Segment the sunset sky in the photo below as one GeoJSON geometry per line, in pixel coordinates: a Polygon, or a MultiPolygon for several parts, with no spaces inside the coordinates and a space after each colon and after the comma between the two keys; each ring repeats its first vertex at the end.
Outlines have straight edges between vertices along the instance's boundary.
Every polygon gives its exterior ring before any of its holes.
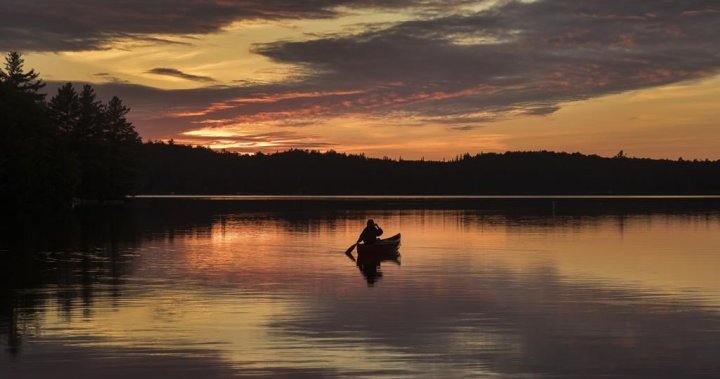
{"type": "Polygon", "coordinates": [[[252,0],[242,1],[220,0],[0,0],[0,51],[22,50],[28,67],[36,68],[47,82],[50,95],[62,82],[92,83],[103,98],[118,94],[133,110],[130,116],[144,140],[161,139],[241,152],[274,151],[295,148],[327,149],[378,156],[438,159],[468,152],[542,149],[613,155],[621,149],[633,157],[720,159],[720,3],[716,0],[541,0],[537,1],[409,0],[252,0]]]}

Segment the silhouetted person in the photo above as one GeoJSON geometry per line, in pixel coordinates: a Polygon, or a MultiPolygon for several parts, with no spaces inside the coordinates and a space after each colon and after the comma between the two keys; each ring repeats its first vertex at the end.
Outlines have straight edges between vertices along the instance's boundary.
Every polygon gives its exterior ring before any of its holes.
{"type": "Polygon", "coordinates": [[[367,220],[367,225],[359,236],[358,243],[361,241],[366,244],[371,244],[376,242],[379,236],[383,235],[383,230],[371,219],[367,220]]]}

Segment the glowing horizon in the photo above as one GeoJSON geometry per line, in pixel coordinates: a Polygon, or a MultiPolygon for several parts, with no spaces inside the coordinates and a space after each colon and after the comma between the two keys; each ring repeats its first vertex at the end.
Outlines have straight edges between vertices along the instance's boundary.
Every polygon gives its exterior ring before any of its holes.
{"type": "Polygon", "coordinates": [[[288,1],[231,3],[211,0],[202,3],[178,1],[172,9],[155,0],[125,8],[122,2],[111,5],[79,0],[70,8],[51,3],[44,6],[11,0],[0,6],[8,21],[1,29],[0,49],[24,51],[27,67],[35,68],[47,82],[50,97],[61,82],[92,83],[103,98],[118,94],[133,110],[130,116],[144,140],[163,140],[247,153],[303,148],[415,159],[443,159],[461,154],[513,150],[555,150],[610,156],[623,149],[628,155],[656,158],[719,159],[720,115],[720,52],[712,37],[720,25],[720,7],[708,0],[636,2],[630,5],[607,1],[585,3],[566,0],[517,1],[437,1],[395,0],[382,5],[366,0],[322,1],[299,5],[288,1]],[[83,23],[72,20],[77,14],[94,17],[83,23]]]}

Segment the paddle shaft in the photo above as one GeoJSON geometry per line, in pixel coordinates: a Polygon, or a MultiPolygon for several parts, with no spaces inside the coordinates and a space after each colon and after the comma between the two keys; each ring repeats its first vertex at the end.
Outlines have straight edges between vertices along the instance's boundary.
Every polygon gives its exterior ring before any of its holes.
{"type": "Polygon", "coordinates": [[[348,255],[346,254],[351,254],[353,250],[354,250],[357,245],[357,243],[356,243],[352,245],[346,250],[345,254],[348,255]]]}

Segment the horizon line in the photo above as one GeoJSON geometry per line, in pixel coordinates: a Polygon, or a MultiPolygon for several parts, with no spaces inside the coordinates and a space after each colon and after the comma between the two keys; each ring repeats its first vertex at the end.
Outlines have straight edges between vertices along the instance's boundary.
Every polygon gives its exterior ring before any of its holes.
{"type": "Polygon", "coordinates": [[[563,151],[539,149],[540,150],[515,150],[493,151],[481,151],[473,154],[468,151],[456,154],[454,157],[437,159],[413,158],[404,158],[400,155],[393,157],[386,155],[381,156],[377,155],[370,155],[364,152],[349,152],[336,150],[331,148],[326,150],[299,147],[297,148],[292,147],[282,150],[277,150],[273,152],[265,152],[261,151],[251,152],[242,152],[229,149],[219,149],[213,148],[207,145],[197,145],[177,143],[163,140],[143,140],[141,144],[148,145],[162,145],[204,149],[210,150],[216,153],[227,153],[239,156],[247,156],[272,155],[298,151],[308,153],[328,154],[333,153],[348,156],[356,156],[371,159],[388,160],[398,162],[402,161],[409,162],[431,162],[444,163],[456,161],[468,154],[472,158],[479,156],[492,154],[499,155],[517,153],[544,153],[573,155],[578,154],[587,157],[597,157],[607,159],[632,159],[681,162],[720,162],[720,159],[702,158],[685,158],[681,156],[675,159],[671,158],[661,158],[645,156],[633,156],[625,154],[622,148],[614,156],[608,155],[602,155],[598,153],[588,153],[577,151],[563,151]]]}

